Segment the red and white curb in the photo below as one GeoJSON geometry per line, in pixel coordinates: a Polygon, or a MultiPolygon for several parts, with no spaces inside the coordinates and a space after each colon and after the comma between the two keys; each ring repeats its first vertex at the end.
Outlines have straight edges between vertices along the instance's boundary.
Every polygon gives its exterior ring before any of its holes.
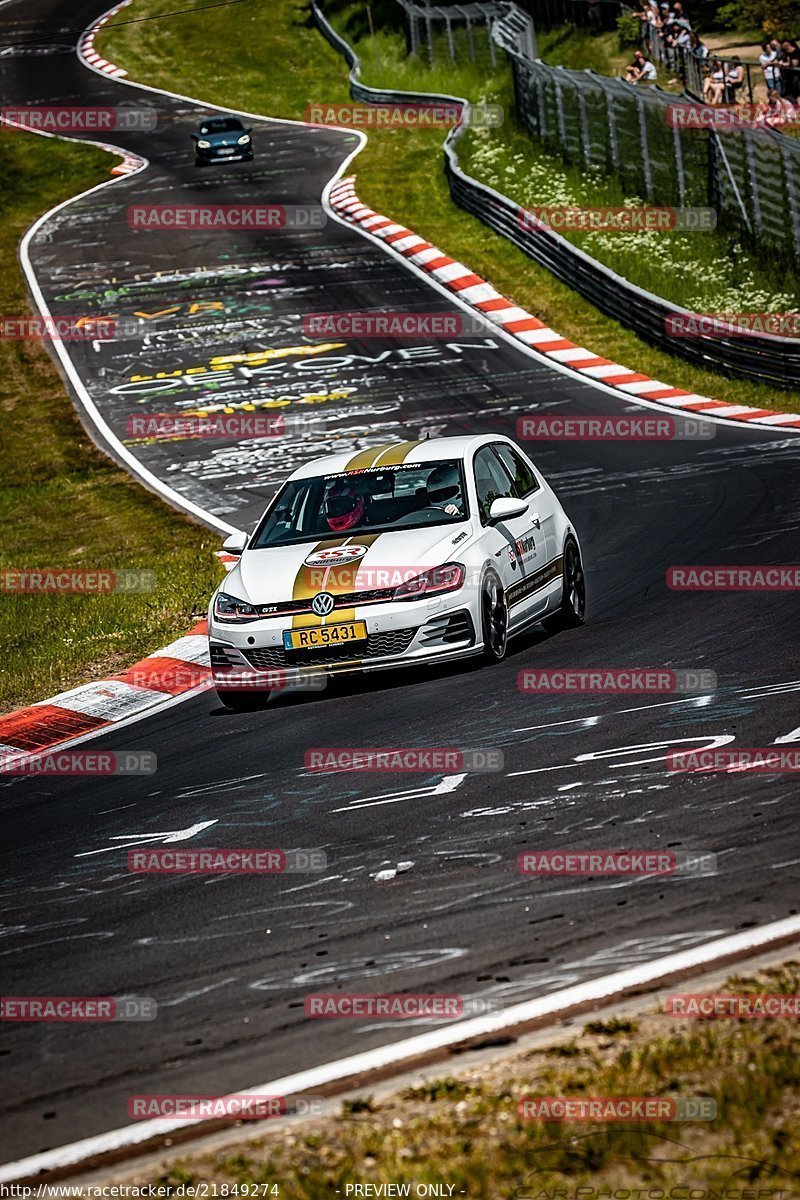
{"type": "Polygon", "coordinates": [[[329,191],[329,203],[336,214],[380,239],[481,314],[534,351],[583,376],[619,391],[629,397],[714,417],[768,426],[800,429],[800,415],[727,403],[674,387],[598,355],[561,336],[538,319],[503,296],[488,282],[409,229],[366,206],[355,193],[354,176],[334,182],[329,191]]]}
{"type": "Polygon", "coordinates": [[[207,622],[202,620],[186,635],[115,675],[77,687],[49,699],[0,717],[0,756],[6,765],[12,767],[32,755],[38,755],[108,729],[184,695],[211,689],[212,681],[206,634],[207,622]]]}
{"type": "MultiPolygon", "coordinates": [[[[210,689],[213,685],[207,642],[207,621],[202,620],[187,634],[115,675],[89,683],[0,717],[0,759],[12,767],[33,756],[48,752],[149,713],[164,704],[210,689]]],[[[217,550],[214,554],[228,573],[238,562],[240,556],[217,550]]]]}
{"type": "Polygon", "coordinates": [[[83,34],[78,45],[79,56],[83,58],[96,69],[116,78],[125,78],[127,72],[104,59],[94,48],[94,41],[96,36],[108,20],[129,4],[132,0],[122,0],[122,2],[109,10],[96,20],[83,34]]]}

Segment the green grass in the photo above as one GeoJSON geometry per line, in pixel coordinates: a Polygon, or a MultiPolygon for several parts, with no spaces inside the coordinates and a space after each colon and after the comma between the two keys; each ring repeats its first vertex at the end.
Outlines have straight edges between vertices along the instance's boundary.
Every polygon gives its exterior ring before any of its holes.
{"type": "MultiPolygon", "coordinates": [[[[217,1195],[234,1183],[276,1185],[283,1200],[327,1200],[332,1195],[346,1196],[346,1184],[412,1184],[441,1182],[474,1200],[570,1197],[580,1188],[601,1187],[612,1195],[670,1196],[734,1195],[737,1187],[743,1196],[796,1196],[800,1173],[800,1143],[796,1136],[796,1115],[800,1101],[800,1031],[796,1020],[706,1021],[668,1019],[644,1005],[635,1019],[588,1023],[567,1056],[557,1044],[512,1053],[382,1098],[343,1102],[341,1114],[287,1129],[265,1129],[266,1136],[207,1154],[186,1152],[164,1175],[136,1180],[173,1188],[182,1183],[217,1185],[217,1195]],[[516,1105],[524,1096],[696,1096],[714,1099],[718,1116],[711,1121],[614,1124],[535,1122],[520,1119],[516,1105]]],[[[731,980],[720,991],[798,992],[800,965],[796,961],[745,980],[731,980]]]]}
{"type": "MultiPolygon", "coordinates": [[[[371,130],[368,145],[353,164],[360,196],[375,209],[401,221],[491,281],[501,291],[571,340],[611,359],[679,387],[735,403],[794,411],[799,398],[769,385],[736,380],[696,367],[653,347],[602,314],[511,245],[451,203],[442,168],[440,131],[371,130]]],[[[237,37],[231,40],[229,10],[214,9],[134,23],[131,16],[146,17],[170,10],[169,0],[139,0],[109,24],[101,39],[101,53],[127,68],[131,77],[224,106],[298,119],[311,101],[341,102],[349,99],[344,62],[313,28],[304,0],[255,0],[237,11],[237,37]]],[[[378,32],[374,46],[368,37],[361,46],[365,83],[387,83],[399,88],[497,96],[510,107],[510,80],[505,66],[476,83],[476,73],[469,67],[406,61],[398,35],[378,32]]],[[[348,10],[336,15],[340,25],[348,20],[348,10]]],[[[201,0],[189,0],[193,10],[203,7],[201,0]]]]}
{"type": "Polygon", "coordinates": [[[618,32],[606,32],[594,37],[587,30],[565,25],[551,29],[537,30],[537,47],[540,57],[549,65],[581,70],[587,69],[609,76],[624,76],[625,69],[633,57],[633,48],[620,49],[618,32]]]}
{"type": "MultiPolygon", "coordinates": [[[[219,538],[187,521],[143,489],[94,447],[78,420],[51,357],[38,341],[0,341],[0,413],[3,429],[3,468],[0,486],[0,570],[54,567],[73,569],[156,569],[156,586],[152,593],[92,596],[0,594],[0,636],[4,649],[4,669],[0,678],[0,710],[7,711],[123,667],[187,631],[194,613],[202,611],[220,573],[211,551],[219,546],[219,538]]],[[[108,178],[114,159],[105,152],[4,129],[0,134],[0,313],[26,315],[30,306],[16,252],[21,236],[37,215],[64,199],[108,178]]]]}
{"type": "MultiPolygon", "coordinates": [[[[657,296],[698,313],[795,312],[800,306],[800,276],[787,264],[778,291],[775,265],[753,254],[722,229],[707,232],[681,233],[649,231],[631,233],[566,231],[564,237],[607,267],[657,296]]],[[[646,201],[625,191],[615,179],[596,170],[562,166],[525,133],[515,129],[486,129],[470,131],[461,154],[462,165],[469,173],[512,197],[522,208],[536,210],[539,206],[589,207],[603,205],[618,209],[630,205],[641,208],[646,201]]],[[[687,202],[704,208],[702,195],[687,202]]]]}

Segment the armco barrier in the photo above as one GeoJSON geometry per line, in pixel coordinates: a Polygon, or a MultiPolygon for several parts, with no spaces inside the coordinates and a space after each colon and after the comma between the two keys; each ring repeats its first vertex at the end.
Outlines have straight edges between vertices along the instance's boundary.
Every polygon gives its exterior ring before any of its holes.
{"type": "Polygon", "coordinates": [[[351,95],[356,101],[375,104],[408,103],[454,104],[461,106],[465,119],[449,131],[444,141],[445,171],[453,200],[520,248],[526,254],[608,316],[631,329],[648,342],[707,369],[791,389],[800,385],[800,340],[769,335],[755,335],[739,338],[706,337],[674,338],[667,333],[667,317],[691,317],[696,315],[630,283],[550,229],[523,228],[519,206],[511,199],[466,174],[459,165],[456,143],[469,122],[470,104],[466,99],[445,95],[375,89],[360,83],[360,58],[330,24],[315,0],[310,1],[315,25],[334,49],[343,55],[351,69],[349,78],[351,95]]]}

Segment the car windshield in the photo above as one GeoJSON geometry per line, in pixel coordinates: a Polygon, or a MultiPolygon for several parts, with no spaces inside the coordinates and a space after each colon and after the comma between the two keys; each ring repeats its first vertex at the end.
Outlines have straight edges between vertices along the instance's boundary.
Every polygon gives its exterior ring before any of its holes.
{"type": "Polygon", "coordinates": [[[228,118],[217,118],[207,121],[200,125],[199,130],[200,134],[204,135],[228,132],[243,131],[243,126],[240,120],[230,117],[228,118]]]}
{"type": "Polygon", "coordinates": [[[462,463],[458,461],[435,461],[426,463],[372,468],[289,481],[276,497],[257,530],[250,548],[257,549],[328,538],[458,523],[468,516],[462,463]]]}

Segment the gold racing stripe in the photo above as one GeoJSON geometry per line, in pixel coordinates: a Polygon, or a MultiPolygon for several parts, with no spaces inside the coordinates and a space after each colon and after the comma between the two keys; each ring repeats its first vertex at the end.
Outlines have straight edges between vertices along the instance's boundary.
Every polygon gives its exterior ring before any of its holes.
{"type": "Polygon", "coordinates": [[[343,471],[347,472],[363,470],[377,466],[399,465],[404,462],[407,455],[417,446],[422,443],[418,440],[386,445],[359,452],[346,465],[343,471]]]}
{"type": "MultiPolygon", "coordinates": [[[[351,593],[355,588],[355,580],[363,555],[352,562],[327,566],[308,566],[304,561],[295,579],[292,598],[296,600],[311,600],[319,591],[327,591],[336,596],[351,593]]],[[[333,609],[328,618],[321,618],[312,613],[293,615],[291,628],[304,628],[351,621],[355,620],[355,608],[333,609]]],[[[345,547],[350,543],[370,548],[379,537],[379,532],[363,536],[351,535],[324,540],[315,545],[305,557],[310,557],[322,550],[345,547]]]]}
{"type": "Polygon", "coordinates": [[[399,465],[404,462],[413,449],[422,444],[420,440],[406,441],[381,452],[373,464],[375,466],[382,466],[399,465]]]}

